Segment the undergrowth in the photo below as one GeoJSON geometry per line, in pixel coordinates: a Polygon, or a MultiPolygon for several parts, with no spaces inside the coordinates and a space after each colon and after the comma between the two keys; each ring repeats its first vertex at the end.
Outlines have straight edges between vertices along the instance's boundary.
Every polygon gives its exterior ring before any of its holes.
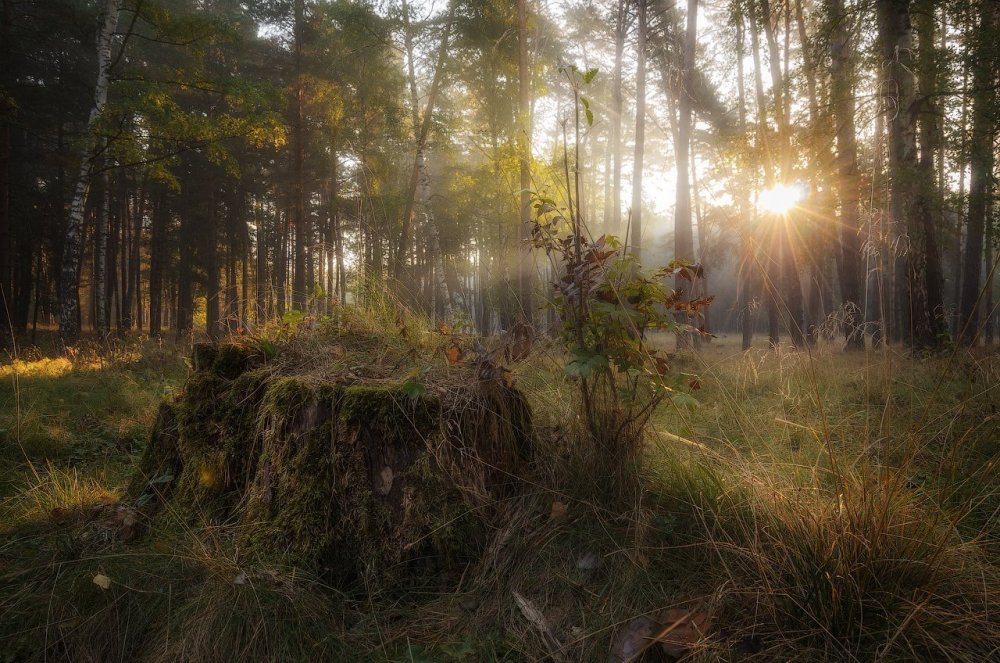
{"type": "MultiPolygon", "coordinates": [[[[36,358],[17,365],[22,418],[3,410],[5,432],[20,423],[20,445],[6,432],[2,449],[8,468],[0,521],[0,660],[320,660],[437,661],[610,660],[630,623],[674,609],[709,617],[708,636],[690,645],[685,660],[986,661],[1000,652],[1000,500],[997,465],[999,357],[983,352],[917,360],[893,352],[846,354],[831,346],[804,352],[754,350],[744,355],[723,338],[695,353],[673,357],[671,370],[696,384],[695,400],[663,404],[647,426],[642,457],[618,464],[599,452],[573,404],[579,391],[564,374],[562,353],[540,341],[507,377],[524,393],[533,413],[535,449],[519,489],[469,509],[491,508],[490,540],[460,576],[419,576],[405,586],[375,585],[347,591],[281,555],[257,556],[240,547],[253,524],[170,518],[145,523],[143,513],[117,506],[137,449],[120,443],[122,431],[145,435],[162,396],[186,371],[178,359],[137,355],[99,368],[36,358]],[[94,400],[71,401],[68,393],[91,391],[94,400]],[[101,449],[81,462],[73,448],[101,449]]],[[[305,321],[293,329],[278,325],[237,342],[277,352],[264,369],[275,376],[306,375],[317,382],[346,372],[368,381],[403,376],[402,394],[445,388],[457,367],[444,357],[459,335],[386,312],[366,315],[344,311],[336,322],[305,321]]],[[[653,646],[642,661],[665,656],[653,646]]]]}

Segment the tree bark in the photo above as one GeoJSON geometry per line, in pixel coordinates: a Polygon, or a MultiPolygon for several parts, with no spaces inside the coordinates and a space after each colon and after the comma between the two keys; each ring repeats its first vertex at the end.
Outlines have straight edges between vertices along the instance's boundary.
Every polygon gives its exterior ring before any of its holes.
{"type": "Polygon", "coordinates": [[[970,157],[971,165],[967,226],[960,305],[959,342],[967,346],[975,345],[980,333],[982,270],[982,260],[988,201],[993,192],[993,183],[995,123],[993,118],[997,108],[995,87],[997,82],[995,48],[997,12],[995,3],[984,0],[981,4],[980,24],[976,36],[976,55],[973,62],[973,120],[970,157]]]}
{"type": "Polygon", "coordinates": [[[928,254],[936,248],[921,215],[924,203],[916,144],[917,115],[910,5],[909,0],[879,0],[879,34],[887,69],[886,92],[890,117],[889,132],[889,165],[888,169],[891,223],[903,234],[899,236],[903,251],[897,292],[901,300],[902,333],[914,349],[930,349],[938,347],[942,340],[936,329],[935,320],[940,312],[931,310],[928,294],[928,254]]]}
{"type": "MultiPolygon", "coordinates": [[[[742,338],[742,351],[748,351],[752,345],[754,329],[753,300],[753,281],[754,267],[751,253],[753,249],[748,232],[742,232],[741,237],[741,252],[738,263],[737,303],[739,312],[738,316],[742,338]]],[[[737,78],[738,106],[737,110],[740,134],[747,135],[746,108],[746,91],[744,79],[744,66],[745,48],[743,15],[735,16],[736,27],[737,78]]],[[[748,225],[750,220],[750,182],[746,181],[743,186],[738,186],[737,203],[741,221],[744,225],[748,225]]]]}
{"type": "Polygon", "coordinates": [[[108,308],[108,301],[107,252],[109,236],[110,198],[111,194],[108,175],[106,171],[101,175],[100,198],[99,206],[96,212],[96,228],[94,236],[94,271],[93,275],[94,301],[94,328],[102,338],[108,333],[110,324],[108,308]]]}
{"type": "Polygon", "coordinates": [[[935,8],[938,3],[933,0],[917,0],[915,4],[916,29],[918,35],[917,66],[920,94],[914,106],[918,127],[920,154],[918,163],[917,206],[917,222],[921,228],[919,234],[923,242],[924,266],[923,275],[926,298],[926,312],[932,343],[936,347],[942,345],[947,333],[943,300],[944,278],[938,240],[941,218],[941,191],[936,189],[936,174],[935,159],[942,159],[938,115],[935,100],[938,89],[938,55],[935,37],[936,31],[935,8]]]}
{"type": "Polygon", "coordinates": [[[631,214],[632,253],[641,261],[642,247],[642,187],[645,139],[646,103],[646,53],[647,33],[646,0],[638,0],[637,31],[636,111],[631,214]]]}
{"type": "MultiPolygon", "coordinates": [[[[690,176],[691,170],[691,142],[692,118],[691,74],[694,68],[697,39],[697,0],[687,0],[687,18],[683,49],[680,93],[678,97],[678,122],[677,139],[675,147],[676,161],[676,190],[674,224],[674,258],[690,262],[695,262],[692,225],[690,176]]],[[[678,276],[675,280],[675,290],[685,296],[692,291],[691,283],[678,276]]],[[[678,348],[688,345],[689,335],[685,333],[676,334],[678,348]]],[[[679,314],[678,322],[686,325],[692,322],[683,314],[679,314]]]]}
{"type": "Polygon", "coordinates": [[[612,226],[620,232],[622,221],[622,185],[623,144],[622,137],[623,107],[623,69],[624,49],[627,32],[628,5],[626,0],[619,0],[617,10],[615,32],[616,36],[614,74],[612,96],[612,121],[611,146],[613,157],[612,180],[612,226]]]}
{"type": "Polygon", "coordinates": [[[218,213],[215,188],[211,185],[207,205],[207,222],[203,238],[205,253],[205,263],[206,277],[205,284],[206,306],[206,331],[210,337],[215,338],[220,337],[222,330],[220,311],[220,268],[218,254],[218,213]]]}
{"type": "MultiPolygon", "coordinates": [[[[10,125],[14,110],[13,103],[3,94],[0,98],[0,348],[6,347],[9,336],[8,332],[11,322],[9,313],[12,303],[12,283],[10,200],[10,160],[11,154],[10,125]]],[[[13,21],[13,0],[2,0],[0,7],[0,65],[5,86],[13,68],[11,44],[11,28],[13,21]]],[[[36,288],[41,286],[40,282],[36,284],[36,288]]]]}
{"type": "Polygon", "coordinates": [[[839,230],[840,240],[840,284],[845,319],[843,325],[847,350],[864,350],[863,320],[861,308],[863,304],[860,280],[860,228],[859,187],[853,80],[854,72],[854,51],[847,25],[848,17],[842,0],[830,0],[828,7],[832,31],[830,46],[831,60],[831,103],[835,122],[838,172],[837,194],[839,198],[840,216],[839,230]]]}
{"type": "Polygon", "coordinates": [[[533,324],[535,315],[533,297],[534,290],[532,260],[529,244],[531,237],[531,189],[532,127],[530,114],[531,78],[528,43],[528,0],[518,0],[518,63],[519,75],[518,134],[520,141],[519,151],[520,159],[520,244],[517,248],[518,262],[518,278],[521,314],[528,324],[533,324]]]}
{"type": "Polygon", "coordinates": [[[420,173],[420,164],[424,157],[424,152],[430,132],[433,114],[439,92],[443,79],[451,33],[457,8],[457,0],[451,0],[437,56],[436,65],[423,115],[416,138],[416,148],[413,167],[404,200],[405,204],[401,230],[393,262],[393,274],[397,279],[401,278],[410,243],[410,237],[413,231],[414,210],[420,173]]]}
{"type": "MultiPolygon", "coordinates": [[[[80,331],[79,289],[79,272],[83,245],[82,241],[85,205],[90,187],[94,161],[99,148],[97,142],[90,139],[81,157],[80,167],[71,204],[64,241],[60,285],[59,337],[63,346],[71,344],[78,339],[80,331]]],[[[103,19],[97,42],[97,77],[94,90],[94,103],[91,109],[85,132],[89,136],[103,110],[107,100],[111,59],[111,46],[119,15],[119,0],[105,0],[103,19]]]]}
{"type": "Polygon", "coordinates": [[[151,336],[156,337],[162,333],[162,301],[164,262],[166,257],[166,236],[169,219],[169,211],[166,185],[157,185],[158,195],[153,205],[150,250],[149,281],[149,332],[151,336]]]}
{"type": "Polygon", "coordinates": [[[295,71],[293,137],[293,200],[294,254],[292,296],[292,307],[305,313],[307,300],[306,283],[306,227],[304,181],[303,167],[305,146],[304,75],[302,69],[304,29],[304,0],[294,0],[294,22],[293,26],[295,71]]]}

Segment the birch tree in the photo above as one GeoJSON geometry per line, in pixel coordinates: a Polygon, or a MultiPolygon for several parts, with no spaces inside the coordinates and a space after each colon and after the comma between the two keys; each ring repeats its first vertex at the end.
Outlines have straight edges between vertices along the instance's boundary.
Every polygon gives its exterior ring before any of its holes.
{"type": "MultiPolygon", "coordinates": [[[[95,159],[98,155],[100,143],[91,137],[83,153],[68,216],[60,275],[59,337],[65,346],[76,341],[80,332],[79,285],[79,268],[82,257],[84,216],[86,204],[91,184],[95,159]]],[[[120,0],[106,0],[97,42],[97,74],[94,92],[94,102],[87,121],[86,134],[91,134],[106,104],[108,91],[112,43],[118,21],[120,9],[120,0]]]]}

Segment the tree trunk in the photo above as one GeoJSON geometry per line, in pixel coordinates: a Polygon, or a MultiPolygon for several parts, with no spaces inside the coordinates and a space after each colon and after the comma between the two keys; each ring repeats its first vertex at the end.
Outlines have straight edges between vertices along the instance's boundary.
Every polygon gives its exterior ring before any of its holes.
{"type": "Polygon", "coordinates": [[[293,32],[294,39],[295,80],[293,107],[294,111],[293,130],[293,198],[294,254],[292,296],[292,307],[302,312],[306,311],[306,237],[305,200],[303,167],[305,146],[304,87],[304,77],[302,69],[304,18],[304,0],[295,0],[293,32]]]}
{"type": "Polygon", "coordinates": [[[980,332],[982,269],[982,260],[985,228],[988,221],[987,215],[988,201],[993,192],[993,181],[995,124],[993,118],[997,108],[995,87],[997,82],[995,48],[997,9],[994,3],[984,0],[981,4],[980,24],[976,36],[976,56],[973,62],[973,122],[970,153],[971,165],[968,212],[959,318],[959,342],[967,346],[975,345],[980,332]]]}
{"type": "Polygon", "coordinates": [[[203,239],[206,257],[205,262],[206,278],[205,283],[206,305],[206,331],[210,337],[215,338],[221,335],[222,330],[220,314],[220,269],[218,253],[218,213],[215,187],[211,186],[208,201],[207,222],[203,239]]]}
{"type": "Polygon", "coordinates": [[[518,0],[519,88],[518,127],[520,162],[520,244],[517,248],[518,262],[518,279],[521,313],[528,325],[534,323],[533,281],[532,256],[528,246],[531,236],[531,173],[530,168],[532,152],[530,105],[531,99],[531,76],[528,43],[528,0],[518,0]]]}
{"type": "MultiPolygon", "coordinates": [[[[760,20],[758,16],[757,0],[750,0],[749,5],[749,13],[752,55],[754,66],[755,97],[756,101],[758,147],[762,156],[765,187],[773,187],[776,183],[774,157],[770,141],[767,117],[767,100],[764,92],[759,37],[760,20]]],[[[777,287],[778,277],[776,268],[778,245],[774,240],[775,230],[764,233],[764,255],[760,257],[766,262],[761,271],[766,292],[769,345],[775,348],[780,341],[780,314],[777,287]]]]}
{"type": "Polygon", "coordinates": [[[106,170],[101,176],[100,199],[99,206],[96,212],[96,228],[94,238],[94,271],[93,275],[94,303],[94,328],[102,339],[109,333],[110,322],[107,308],[108,302],[107,251],[109,235],[110,198],[111,194],[108,175],[106,170]]]}
{"type": "Polygon", "coordinates": [[[938,312],[930,310],[927,285],[928,248],[936,250],[922,218],[923,195],[920,190],[921,176],[916,147],[917,114],[910,12],[910,0],[879,0],[879,34],[887,69],[886,91],[890,117],[889,132],[889,166],[888,171],[891,221],[899,231],[906,231],[899,239],[903,245],[897,292],[901,300],[902,333],[915,349],[937,348],[941,341],[933,323],[938,312]]]}
{"type": "MultiPolygon", "coordinates": [[[[994,279],[993,266],[995,262],[994,251],[994,243],[995,231],[991,224],[986,230],[985,243],[985,258],[984,265],[986,269],[987,279],[985,286],[985,302],[983,309],[986,315],[984,322],[984,341],[986,345],[993,345],[995,338],[995,330],[997,314],[994,308],[994,279]]],[[[992,218],[994,202],[992,197],[988,199],[987,210],[987,218],[992,218]]]]}
{"type": "MultiPolygon", "coordinates": [[[[5,94],[0,100],[0,348],[6,348],[9,337],[8,332],[11,323],[9,312],[12,302],[11,225],[10,220],[10,160],[11,154],[10,125],[14,109],[7,101],[5,94]]],[[[13,0],[2,0],[0,7],[0,64],[5,88],[13,71],[10,31],[13,20],[13,0]]],[[[36,288],[41,286],[40,282],[36,284],[36,288]]]]}
{"type": "MultiPolygon", "coordinates": [[[[91,176],[98,145],[96,141],[90,140],[81,157],[80,167],[71,204],[64,241],[60,282],[60,307],[59,336],[62,344],[67,345],[76,341],[80,331],[79,288],[79,272],[83,245],[82,241],[85,206],[91,182],[91,176]]],[[[94,101],[84,133],[90,134],[106,103],[109,81],[109,71],[111,63],[111,46],[119,15],[119,0],[105,0],[102,26],[97,41],[97,76],[94,92],[94,101]]]]}
{"type": "MultiPolygon", "coordinates": [[[[683,47],[681,85],[678,97],[678,128],[675,148],[676,160],[676,199],[674,221],[674,259],[695,262],[693,239],[690,178],[691,168],[691,142],[692,118],[691,74],[694,68],[697,39],[697,0],[687,0],[687,21],[683,47]]],[[[675,280],[675,290],[681,293],[683,298],[692,291],[691,283],[678,276],[675,280]]],[[[678,348],[686,346],[690,335],[681,333],[676,336],[678,348]]],[[[685,314],[678,314],[678,323],[686,325],[692,322],[685,314]]]]}
{"type": "Polygon", "coordinates": [[[939,141],[938,114],[934,101],[938,88],[938,54],[936,50],[935,36],[936,24],[934,13],[937,3],[932,0],[917,0],[913,14],[916,18],[916,26],[919,40],[917,54],[917,68],[919,79],[920,95],[914,107],[918,123],[920,149],[916,203],[920,237],[923,243],[924,267],[922,276],[926,295],[926,313],[932,345],[939,348],[947,334],[945,320],[943,289],[944,278],[938,244],[939,227],[941,223],[941,196],[943,192],[935,189],[936,179],[935,158],[943,158],[939,141]]]}
{"type": "Polygon", "coordinates": [[[433,114],[439,92],[443,79],[451,32],[457,8],[457,0],[451,0],[438,52],[434,74],[416,140],[416,148],[413,167],[404,200],[405,204],[401,230],[393,262],[393,274],[398,280],[402,275],[402,270],[407,258],[413,226],[414,210],[420,173],[420,165],[430,132],[433,114]]]}
{"type": "Polygon", "coordinates": [[[619,0],[617,7],[615,33],[616,38],[615,49],[615,59],[613,81],[611,120],[612,124],[611,143],[613,165],[612,172],[612,226],[620,232],[622,221],[622,189],[621,185],[623,157],[622,125],[623,117],[623,94],[622,90],[624,49],[627,32],[628,5],[626,0],[619,0]]]}
{"type": "Polygon", "coordinates": [[[828,9],[832,23],[831,54],[831,104],[835,122],[838,172],[839,179],[837,189],[840,211],[840,286],[845,317],[843,326],[848,350],[864,350],[864,342],[861,309],[863,303],[860,280],[860,226],[859,187],[853,80],[854,76],[854,52],[847,26],[848,17],[842,0],[830,0],[828,9]]]}
{"type": "Polygon", "coordinates": [[[166,236],[169,219],[169,211],[166,184],[157,186],[158,196],[153,204],[150,249],[149,280],[149,332],[151,336],[156,337],[160,335],[162,330],[162,305],[163,275],[166,250],[166,236]]]}
{"type": "Polygon", "coordinates": [[[646,47],[647,37],[646,0],[638,0],[637,31],[636,113],[632,190],[631,218],[632,252],[641,261],[642,245],[642,187],[645,138],[646,92],[646,47]]]}
{"type": "Polygon", "coordinates": [[[126,288],[124,292],[122,309],[123,313],[123,325],[126,330],[131,330],[136,323],[141,324],[141,317],[137,307],[141,268],[140,260],[142,256],[140,252],[145,211],[145,187],[141,181],[135,195],[133,215],[128,248],[128,263],[126,288]]]}

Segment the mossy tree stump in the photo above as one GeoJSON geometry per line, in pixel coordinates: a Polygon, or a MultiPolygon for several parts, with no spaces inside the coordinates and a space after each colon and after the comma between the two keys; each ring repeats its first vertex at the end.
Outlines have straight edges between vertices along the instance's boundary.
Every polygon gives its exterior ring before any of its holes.
{"type": "Polygon", "coordinates": [[[232,526],[241,549],[256,556],[308,568],[344,584],[363,577],[385,580],[416,564],[458,568],[475,557],[488,529],[489,503],[514,489],[531,460],[530,410],[522,393],[501,382],[479,380],[471,369],[455,375],[455,384],[412,398],[400,381],[352,382],[300,374],[284,375],[280,366],[268,366],[250,350],[238,345],[196,345],[193,373],[182,391],[161,406],[151,441],[127,496],[159,518],[172,517],[232,526]]]}

